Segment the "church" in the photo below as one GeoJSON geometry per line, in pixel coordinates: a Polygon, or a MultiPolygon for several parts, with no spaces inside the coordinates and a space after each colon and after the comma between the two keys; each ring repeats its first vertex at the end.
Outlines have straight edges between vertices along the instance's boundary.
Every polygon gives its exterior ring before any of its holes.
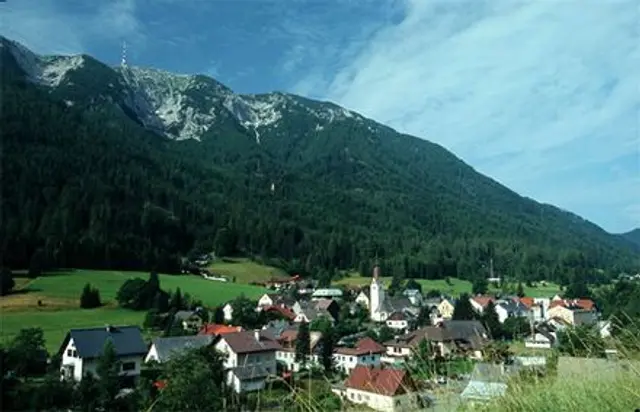
{"type": "Polygon", "coordinates": [[[415,307],[408,298],[404,297],[393,298],[386,295],[380,273],[380,266],[375,266],[373,270],[373,276],[371,284],[369,297],[370,301],[369,305],[370,311],[370,319],[375,322],[385,322],[392,313],[406,311],[415,312],[416,308],[415,307]]]}

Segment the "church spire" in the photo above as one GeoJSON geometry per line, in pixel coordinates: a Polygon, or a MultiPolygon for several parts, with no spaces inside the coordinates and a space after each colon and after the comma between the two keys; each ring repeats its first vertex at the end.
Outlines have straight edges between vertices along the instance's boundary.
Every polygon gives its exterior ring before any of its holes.
{"type": "Polygon", "coordinates": [[[378,280],[380,276],[380,268],[377,264],[373,269],[373,278],[374,280],[378,280]]]}

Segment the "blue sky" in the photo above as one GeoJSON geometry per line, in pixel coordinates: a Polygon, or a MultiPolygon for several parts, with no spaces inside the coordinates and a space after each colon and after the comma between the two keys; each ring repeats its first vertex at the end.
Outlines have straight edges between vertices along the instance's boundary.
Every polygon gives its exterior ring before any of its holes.
{"type": "Polygon", "coordinates": [[[210,74],[240,93],[284,91],[335,102],[402,131],[442,144],[475,168],[524,195],[571,210],[615,233],[640,226],[640,4],[635,0],[467,0],[101,0],[10,0],[0,5],[4,17],[0,32],[40,53],[88,53],[110,64],[119,63],[121,41],[129,43],[129,64],[155,67],[177,72],[210,74]]]}

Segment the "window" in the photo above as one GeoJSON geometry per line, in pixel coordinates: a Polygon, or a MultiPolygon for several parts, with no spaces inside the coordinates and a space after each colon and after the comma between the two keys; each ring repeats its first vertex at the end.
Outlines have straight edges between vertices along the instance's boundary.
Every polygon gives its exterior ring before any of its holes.
{"type": "Polygon", "coordinates": [[[357,396],[357,400],[360,401],[362,400],[362,398],[361,394],[358,394],[357,396]]]}
{"type": "Polygon", "coordinates": [[[123,363],[122,364],[122,371],[131,371],[135,370],[136,366],[135,362],[125,362],[123,363]]]}
{"type": "Polygon", "coordinates": [[[350,357],[349,361],[350,359],[350,362],[352,362],[354,361],[354,357],[350,357]]]}
{"type": "Polygon", "coordinates": [[[68,349],[67,352],[67,356],[72,357],[73,357],[73,351],[70,349],[68,349]]]}

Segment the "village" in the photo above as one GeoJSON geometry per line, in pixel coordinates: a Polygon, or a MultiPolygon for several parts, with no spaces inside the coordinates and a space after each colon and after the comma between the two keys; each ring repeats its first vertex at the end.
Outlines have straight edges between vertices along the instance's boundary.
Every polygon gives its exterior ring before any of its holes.
{"type": "MultiPolygon", "coordinates": [[[[267,286],[273,291],[265,294],[247,310],[247,299],[235,299],[225,304],[210,323],[201,315],[202,309],[177,311],[174,316],[181,328],[180,336],[158,337],[146,344],[139,326],[118,325],[70,330],[60,347],[62,380],[81,382],[88,373],[95,372],[99,353],[108,340],[113,342],[121,368],[121,375],[134,385],[136,379],[146,368],[165,363],[195,348],[215,351],[223,356],[225,385],[237,394],[261,393],[269,389],[274,381],[291,383],[292,388],[300,377],[330,376],[328,387],[342,405],[361,406],[380,411],[437,410],[452,410],[461,405],[473,408],[506,394],[511,379],[523,376],[538,376],[548,370],[550,361],[559,375],[573,369],[573,358],[565,353],[554,359],[551,355],[559,344],[559,335],[575,328],[589,328],[605,339],[611,336],[611,322],[601,320],[596,304],[590,299],[564,299],[558,295],[547,298],[535,298],[524,296],[424,296],[420,290],[406,289],[394,296],[389,296],[381,281],[380,267],[374,267],[369,287],[359,289],[317,288],[297,276],[271,280],[267,286]],[[258,313],[265,323],[247,325],[243,317],[252,316],[258,313]],[[516,340],[523,344],[523,350],[516,354],[509,345],[516,340]]],[[[152,383],[159,392],[172,384],[170,379],[159,379],[152,383]]],[[[606,350],[607,363],[615,364],[616,350],[606,350]]]]}

